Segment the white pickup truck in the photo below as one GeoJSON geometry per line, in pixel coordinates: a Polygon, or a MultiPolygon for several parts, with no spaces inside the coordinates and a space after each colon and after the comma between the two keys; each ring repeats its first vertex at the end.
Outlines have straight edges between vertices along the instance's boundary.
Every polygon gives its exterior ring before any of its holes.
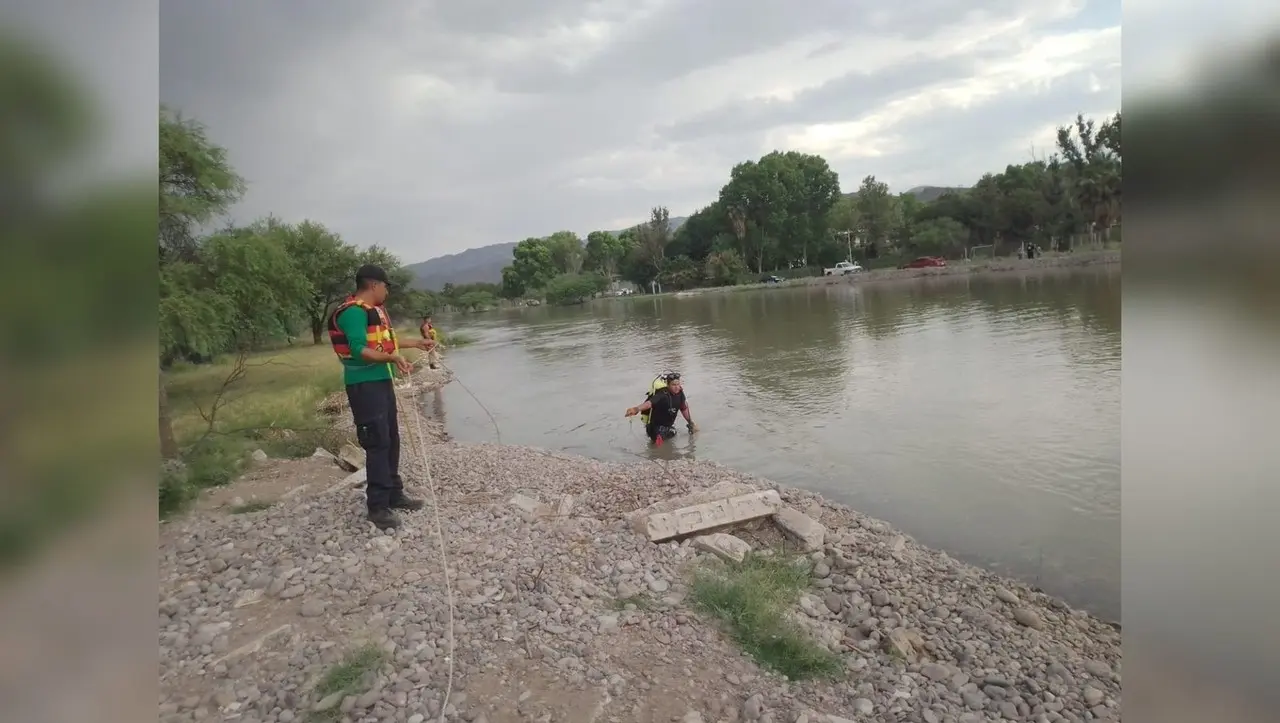
{"type": "Polygon", "coordinates": [[[824,268],[824,276],[839,275],[846,275],[863,271],[863,267],[855,263],[847,261],[837,263],[833,268],[824,268]]]}

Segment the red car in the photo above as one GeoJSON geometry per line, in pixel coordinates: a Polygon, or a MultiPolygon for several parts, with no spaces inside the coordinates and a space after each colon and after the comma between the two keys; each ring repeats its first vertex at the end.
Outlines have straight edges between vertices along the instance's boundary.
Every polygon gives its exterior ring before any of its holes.
{"type": "Polygon", "coordinates": [[[910,262],[900,265],[898,269],[913,269],[935,267],[945,267],[947,264],[945,259],[941,257],[930,256],[920,257],[910,262]]]}

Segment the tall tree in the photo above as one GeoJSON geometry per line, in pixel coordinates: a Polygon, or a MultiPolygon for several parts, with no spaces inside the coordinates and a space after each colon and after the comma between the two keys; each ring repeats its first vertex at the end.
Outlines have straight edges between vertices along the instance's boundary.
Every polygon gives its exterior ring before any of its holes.
{"type": "MultiPolygon", "coordinates": [[[[183,334],[179,330],[193,328],[200,319],[211,320],[218,316],[217,302],[206,294],[192,294],[179,282],[194,272],[192,265],[198,246],[195,239],[200,227],[223,215],[244,194],[245,182],[229,164],[225,149],[211,142],[200,124],[182,118],[162,106],[159,113],[158,207],[159,215],[158,252],[161,260],[160,281],[160,309],[162,357],[183,334]],[[180,264],[182,268],[165,268],[170,264],[180,264]],[[166,340],[171,345],[167,351],[163,345],[166,340]]],[[[158,422],[162,456],[166,459],[176,459],[178,452],[167,407],[166,381],[162,370],[158,380],[160,389],[158,422]]]]}
{"type": "Polygon", "coordinates": [[[343,242],[339,236],[319,223],[307,220],[289,229],[286,235],[286,246],[290,255],[299,262],[300,269],[311,287],[311,294],[306,307],[306,313],[314,344],[321,344],[328,314],[334,306],[351,292],[354,281],[354,274],[360,262],[359,252],[352,246],[343,242]]]}
{"type": "Polygon", "coordinates": [[[856,194],[855,203],[860,224],[858,230],[860,235],[868,248],[868,255],[874,259],[879,253],[891,239],[894,228],[894,200],[889,191],[887,184],[876,180],[875,175],[868,175],[863,180],[856,194]]]}

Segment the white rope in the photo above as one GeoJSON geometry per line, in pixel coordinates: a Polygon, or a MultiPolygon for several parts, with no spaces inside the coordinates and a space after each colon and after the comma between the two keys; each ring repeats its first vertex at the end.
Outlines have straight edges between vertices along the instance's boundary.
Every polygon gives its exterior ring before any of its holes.
{"type": "MultiPolygon", "coordinates": [[[[444,723],[446,719],[445,711],[451,695],[455,671],[455,640],[454,631],[455,609],[446,543],[441,522],[440,503],[426,451],[425,438],[418,406],[418,387],[411,382],[407,385],[412,395],[411,405],[419,455],[430,494],[433,511],[435,532],[442,564],[448,611],[447,640],[447,683],[440,709],[439,722],[444,723]]],[[[403,385],[397,387],[397,391],[403,389],[403,385]]]]}

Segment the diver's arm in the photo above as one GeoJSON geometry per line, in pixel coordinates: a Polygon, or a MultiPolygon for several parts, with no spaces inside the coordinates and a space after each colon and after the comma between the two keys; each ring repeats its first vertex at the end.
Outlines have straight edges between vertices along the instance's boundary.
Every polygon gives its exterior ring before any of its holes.
{"type": "Polygon", "coordinates": [[[625,415],[627,417],[635,416],[637,414],[651,410],[653,405],[650,401],[647,400],[639,405],[634,407],[628,408],[625,415]]]}
{"type": "Polygon", "coordinates": [[[691,431],[696,431],[697,426],[692,419],[688,404],[686,401],[682,406],[680,411],[691,431]]]}

